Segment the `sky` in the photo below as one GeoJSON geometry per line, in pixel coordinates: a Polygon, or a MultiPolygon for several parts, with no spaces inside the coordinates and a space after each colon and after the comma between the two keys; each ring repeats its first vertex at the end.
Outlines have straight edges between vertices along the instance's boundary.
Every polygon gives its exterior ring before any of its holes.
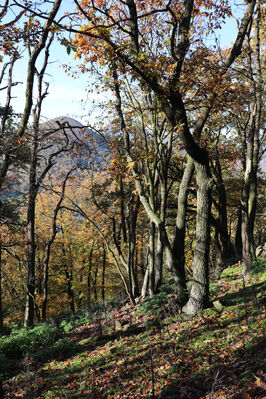
{"type": "MultiPolygon", "coordinates": [[[[78,120],[84,123],[93,124],[94,118],[99,115],[99,111],[96,111],[94,104],[101,100],[99,95],[87,92],[89,81],[88,76],[79,73],[79,78],[74,78],[66,74],[62,65],[65,64],[70,64],[77,67],[78,62],[73,59],[74,52],[68,55],[65,48],[56,42],[51,50],[50,62],[47,68],[47,73],[46,77],[49,82],[49,94],[43,103],[42,112],[43,119],[50,119],[61,116],[68,116],[78,120]]],[[[13,88],[12,96],[13,94],[12,106],[16,112],[23,112],[25,93],[25,80],[27,64],[25,58],[21,59],[16,64],[14,81],[24,82],[13,88]]],[[[229,44],[234,41],[237,32],[235,19],[231,19],[226,22],[221,31],[217,33],[217,37],[222,47],[231,45],[229,44]]],[[[72,0],[63,0],[64,7],[63,12],[73,6],[72,0]]],[[[0,97],[0,103],[4,103],[4,99],[0,97]]],[[[0,92],[0,96],[3,96],[3,92],[0,92]]]]}

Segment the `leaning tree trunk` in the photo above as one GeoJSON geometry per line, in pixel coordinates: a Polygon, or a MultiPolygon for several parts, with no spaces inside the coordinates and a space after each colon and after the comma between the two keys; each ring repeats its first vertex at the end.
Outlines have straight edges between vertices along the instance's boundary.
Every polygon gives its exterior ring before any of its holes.
{"type": "Polygon", "coordinates": [[[197,193],[197,206],[196,229],[196,238],[193,262],[193,272],[192,285],[188,302],[183,309],[184,312],[188,314],[194,314],[201,310],[209,305],[209,278],[208,265],[209,257],[210,235],[210,224],[211,202],[211,192],[212,182],[208,165],[203,165],[195,162],[196,176],[196,180],[198,188],[197,193]]]}

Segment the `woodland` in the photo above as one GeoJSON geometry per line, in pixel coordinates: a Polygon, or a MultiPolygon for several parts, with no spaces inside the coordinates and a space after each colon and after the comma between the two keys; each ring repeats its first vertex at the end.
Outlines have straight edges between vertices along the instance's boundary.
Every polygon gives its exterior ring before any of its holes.
{"type": "Polygon", "coordinates": [[[265,0],[232,1],[228,0],[100,0],[46,1],[6,0],[0,7],[0,391],[0,397],[43,398],[213,398],[257,399],[265,397],[265,370],[263,366],[263,335],[265,292],[265,141],[263,100],[265,39],[265,0]],[[66,87],[68,75],[88,77],[88,96],[97,95],[93,123],[83,124],[67,115],[49,120],[42,115],[43,104],[49,101],[50,76],[47,71],[56,45],[62,47],[69,58],[76,60],[76,66],[64,65],[66,87]],[[15,88],[19,85],[14,70],[22,58],[24,62],[25,89],[22,113],[18,113],[13,104],[15,88]],[[220,45],[219,35],[228,20],[234,20],[237,30],[227,47],[220,45]]]}

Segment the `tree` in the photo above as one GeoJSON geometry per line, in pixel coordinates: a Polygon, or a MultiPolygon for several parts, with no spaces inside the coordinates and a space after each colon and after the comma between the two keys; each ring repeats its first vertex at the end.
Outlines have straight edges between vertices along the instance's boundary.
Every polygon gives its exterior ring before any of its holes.
{"type": "MultiPolygon", "coordinates": [[[[209,30],[213,31],[220,21],[214,19],[213,11],[219,7],[221,17],[231,13],[228,7],[216,4],[210,1],[204,4],[210,12],[206,13],[202,7],[202,3],[189,0],[180,2],[154,2],[145,4],[145,12],[143,2],[131,0],[124,2],[111,2],[106,9],[101,2],[81,3],[76,0],[75,2],[86,24],[79,29],[76,44],[78,50],[77,55],[85,54],[86,60],[92,62],[95,56],[109,63],[110,70],[117,68],[126,69],[134,79],[138,79],[139,83],[143,88],[147,87],[154,92],[160,101],[162,110],[177,133],[185,149],[194,161],[197,185],[197,210],[196,239],[193,266],[193,282],[189,301],[184,309],[188,313],[194,313],[208,305],[208,264],[210,233],[210,216],[212,177],[210,172],[208,152],[198,141],[204,126],[211,112],[214,108],[217,98],[221,95],[223,79],[227,71],[241,52],[242,45],[257,1],[248,1],[246,12],[241,22],[236,40],[228,55],[222,59],[215,70],[216,74],[210,78],[208,87],[202,98],[204,105],[193,116],[194,121],[192,130],[188,117],[186,107],[186,89],[184,84],[185,74],[192,67],[195,56],[199,56],[202,49],[206,49],[200,37],[202,30],[203,22],[202,17],[207,14],[209,18],[206,23],[209,30]],[[200,42],[199,49],[192,45],[189,53],[189,48],[194,39],[200,42]],[[161,36],[167,37],[167,43],[160,41],[161,36]]],[[[151,215],[151,208],[142,191],[137,172],[132,163],[132,170],[140,199],[147,213],[151,215]]],[[[128,133],[125,126],[121,125],[124,137],[124,146],[129,162],[131,162],[128,133]]],[[[176,276],[176,283],[181,294],[180,278],[176,276]]],[[[153,216],[154,223],[160,228],[160,220],[153,216]]],[[[164,244],[167,249],[168,243],[164,233],[164,244]]],[[[197,62],[206,61],[201,55],[197,62]]]]}
{"type": "MultiPolygon", "coordinates": [[[[1,75],[1,81],[8,65],[10,65],[9,70],[9,76],[7,88],[6,104],[4,108],[1,128],[3,133],[7,121],[7,117],[10,111],[11,93],[12,87],[18,83],[12,81],[12,73],[14,64],[20,56],[19,51],[16,45],[18,39],[35,44],[29,56],[25,95],[25,104],[23,113],[14,138],[15,149],[25,134],[31,111],[33,102],[33,93],[35,70],[36,63],[41,53],[45,46],[52,25],[61,3],[61,0],[56,0],[50,12],[47,16],[47,20],[42,28],[40,35],[36,34],[37,26],[33,23],[26,24],[26,30],[17,28],[13,22],[17,22],[22,16],[25,11],[21,11],[13,21],[9,21],[7,24],[3,24],[1,32],[1,38],[3,38],[3,43],[1,42],[1,48],[5,54],[10,54],[11,58],[10,62],[4,65],[1,75]]],[[[6,150],[0,165],[0,189],[2,186],[5,178],[10,164],[11,164],[14,157],[13,155],[14,146],[10,146],[6,150]]],[[[8,8],[9,2],[7,1],[1,11],[1,18],[6,14],[8,8]]]]}

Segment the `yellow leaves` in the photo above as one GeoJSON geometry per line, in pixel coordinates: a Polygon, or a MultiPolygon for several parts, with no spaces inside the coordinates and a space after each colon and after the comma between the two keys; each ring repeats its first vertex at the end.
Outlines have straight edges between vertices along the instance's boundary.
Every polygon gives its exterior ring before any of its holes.
{"type": "Polygon", "coordinates": [[[129,169],[133,168],[135,164],[135,161],[130,161],[132,162],[128,162],[126,167],[129,169]]]}

